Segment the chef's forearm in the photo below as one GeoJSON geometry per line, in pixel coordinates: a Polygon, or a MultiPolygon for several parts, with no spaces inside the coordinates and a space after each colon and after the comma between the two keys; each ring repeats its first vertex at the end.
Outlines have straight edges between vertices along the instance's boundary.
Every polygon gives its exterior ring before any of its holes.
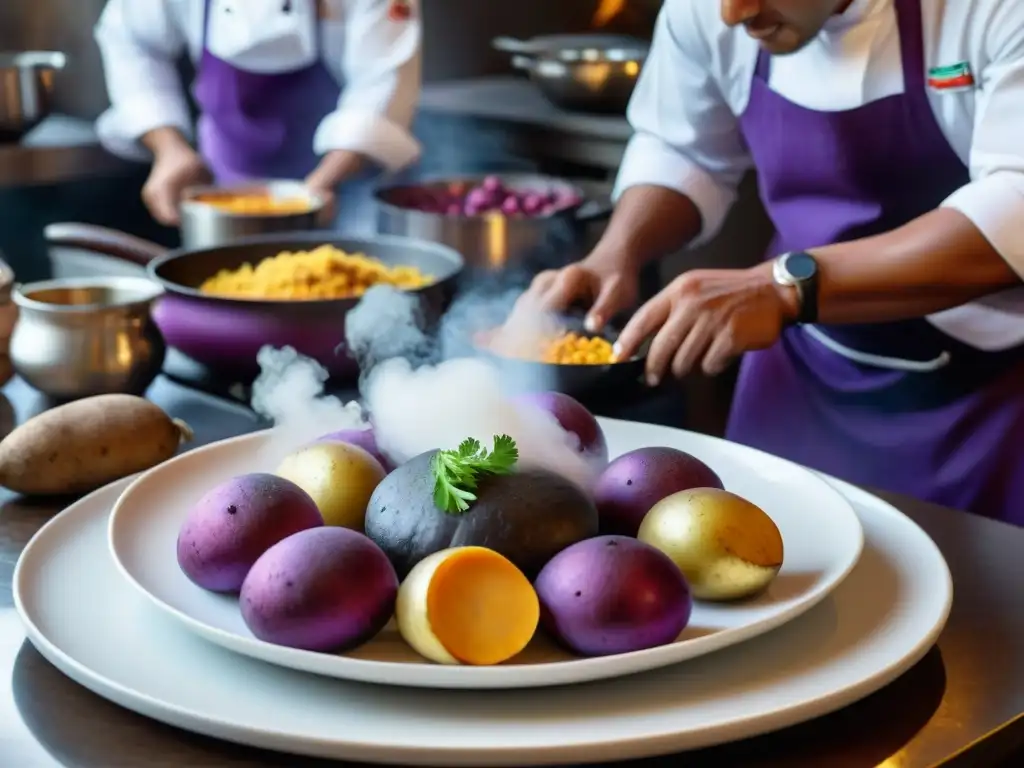
{"type": "Polygon", "coordinates": [[[141,137],[141,143],[157,157],[168,152],[191,148],[187,140],[178,129],[170,127],[161,127],[149,131],[141,137]]]}
{"type": "Polygon", "coordinates": [[[702,224],[701,213],[690,198],[666,187],[651,185],[639,185],[628,188],[620,198],[605,233],[596,247],[592,257],[612,260],[621,264],[623,269],[639,270],[643,265],[684,247],[700,235],[702,224]]]}
{"type": "Polygon", "coordinates": [[[359,171],[363,167],[365,160],[359,153],[348,150],[334,150],[324,155],[317,167],[307,179],[307,184],[318,189],[330,190],[336,187],[359,171]]]}
{"type": "Polygon", "coordinates": [[[923,316],[957,306],[1020,283],[1020,279],[972,222],[957,210],[941,207],[896,230],[877,236],[811,250],[819,262],[819,320],[824,323],[882,322],[923,316]]]}

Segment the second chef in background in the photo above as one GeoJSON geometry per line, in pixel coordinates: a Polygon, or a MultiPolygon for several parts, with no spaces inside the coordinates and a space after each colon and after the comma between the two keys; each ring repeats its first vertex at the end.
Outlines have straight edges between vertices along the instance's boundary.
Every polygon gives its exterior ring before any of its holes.
{"type": "Polygon", "coordinates": [[[182,189],[212,179],[221,184],[270,179],[305,179],[311,188],[337,198],[338,226],[353,234],[372,230],[372,179],[380,171],[397,171],[417,160],[420,148],[410,130],[420,90],[421,26],[415,0],[109,0],[96,29],[111,105],[96,124],[100,138],[106,149],[124,158],[154,161],[142,195],[153,216],[163,224],[176,225],[182,189]],[[178,62],[186,52],[196,65],[192,92],[200,113],[195,133],[178,62]]]}

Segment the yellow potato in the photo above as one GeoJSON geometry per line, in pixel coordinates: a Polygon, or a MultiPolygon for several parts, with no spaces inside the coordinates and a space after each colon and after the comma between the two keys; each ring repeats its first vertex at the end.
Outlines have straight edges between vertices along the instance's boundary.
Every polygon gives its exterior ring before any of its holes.
{"type": "Polygon", "coordinates": [[[726,601],[747,597],[766,589],[782,567],[784,556],[783,538],[773,520],[755,504],[727,491],[709,488],[700,488],[676,493],[657,503],[644,518],[638,534],[639,539],[665,552],[685,574],[695,598],[711,601],[726,601]]]}
{"type": "Polygon", "coordinates": [[[191,430],[182,422],[172,419],[157,406],[143,398],[122,394],[110,394],[86,398],[51,409],[31,419],[11,432],[0,444],[0,484],[13,492],[29,495],[64,495],[85,493],[127,476],[146,470],[172,457],[182,442],[192,439],[191,430]]]}
{"type": "Polygon", "coordinates": [[[325,525],[343,527],[363,532],[366,509],[371,495],[386,474],[380,463],[370,454],[358,446],[339,442],[325,442],[311,445],[287,456],[274,473],[297,484],[314,500],[324,520],[325,525]]]}
{"type": "Polygon", "coordinates": [[[446,665],[495,665],[511,659],[523,650],[536,632],[540,614],[539,599],[530,581],[511,561],[493,550],[481,547],[458,547],[439,551],[422,560],[412,569],[399,589],[396,605],[396,621],[402,638],[416,651],[429,660],[446,665]]]}

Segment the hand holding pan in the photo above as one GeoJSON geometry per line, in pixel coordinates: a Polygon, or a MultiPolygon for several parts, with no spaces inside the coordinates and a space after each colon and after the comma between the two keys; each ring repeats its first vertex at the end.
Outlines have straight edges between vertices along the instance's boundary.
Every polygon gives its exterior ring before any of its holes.
{"type": "Polygon", "coordinates": [[[214,248],[170,250],[118,231],[86,224],[61,223],[48,226],[44,233],[50,248],[71,248],[146,266],[149,277],[163,286],[166,292],[154,309],[154,319],[168,344],[215,373],[239,381],[248,381],[258,373],[257,354],[262,346],[289,347],[318,361],[334,377],[354,377],[359,370],[343,345],[346,313],[358,303],[358,298],[289,301],[240,299],[213,296],[199,292],[202,282],[223,269],[233,270],[245,263],[253,264],[285,251],[307,251],[326,244],[348,253],[363,253],[390,266],[413,266],[435,280],[417,291],[429,316],[440,315],[453,297],[456,279],[465,265],[460,254],[447,246],[394,236],[348,237],[332,232],[290,232],[248,237],[214,248]]]}

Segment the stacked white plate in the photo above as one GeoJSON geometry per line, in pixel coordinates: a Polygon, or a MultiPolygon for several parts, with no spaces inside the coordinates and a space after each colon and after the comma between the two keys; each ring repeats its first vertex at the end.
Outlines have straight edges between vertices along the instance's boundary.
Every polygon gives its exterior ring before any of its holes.
{"type": "Polygon", "coordinates": [[[907,669],[930,648],[947,619],[952,593],[948,570],[935,545],[916,525],[879,499],[776,458],[717,439],[663,427],[602,419],[612,456],[650,444],[675,447],[700,457],[720,475],[726,487],[762,507],[779,525],[786,547],[786,564],[767,593],[752,601],[731,605],[697,604],[687,631],[672,645],[606,658],[574,659],[539,639],[511,664],[486,668],[439,666],[417,657],[390,627],[357,651],[342,655],[319,654],[271,645],[251,637],[234,599],[205,592],[188,581],[176,566],[175,545],[178,528],[191,506],[208,489],[231,476],[267,469],[269,433],[245,436],[189,452],[134,480],[105,488],[71,507],[40,531],[26,549],[15,572],[15,599],[31,640],[51,662],[88,688],[135,711],[189,730],[257,746],[340,759],[427,765],[522,765],[612,760],[695,748],[751,736],[827,713],[875,691],[907,669]]]}

